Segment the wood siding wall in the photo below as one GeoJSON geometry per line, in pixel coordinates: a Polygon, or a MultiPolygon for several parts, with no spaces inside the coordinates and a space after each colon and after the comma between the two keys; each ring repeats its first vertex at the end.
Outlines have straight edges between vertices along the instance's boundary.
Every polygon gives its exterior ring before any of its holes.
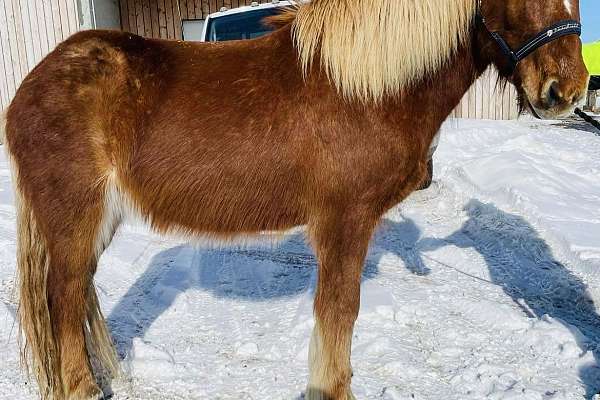
{"type": "Polygon", "coordinates": [[[79,16],[76,0],[0,0],[0,110],[7,107],[16,90],[29,71],[39,63],[43,57],[59,43],[78,30],[80,25],[79,16]]]}
{"type": "Polygon", "coordinates": [[[497,82],[497,75],[493,69],[489,69],[480,79],[476,81],[464,97],[459,105],[454,111],[451,116],[458,118],[504,120],[517,118],[519,114],[518,109],[516,89],[512,85],[508,84],[504,87],[497,82]]]}

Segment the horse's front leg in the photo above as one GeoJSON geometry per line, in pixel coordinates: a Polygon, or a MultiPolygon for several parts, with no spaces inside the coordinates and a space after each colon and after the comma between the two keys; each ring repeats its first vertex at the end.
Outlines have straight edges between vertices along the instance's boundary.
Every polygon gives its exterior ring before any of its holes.
{"type": "Polygon", "coordinates": [[[336,214],[311,226],[311,237],[319,262],[318,284],[314,304],[315,318],[316,322],[311,341],[309,359],[310,379],[306,395],[306,400],[345,400],[354,399],[350,388],[352,372],[350,358],[353,327],[359,311],[361,274],[369,243],[377,219],[357,211],[334,213],[336,214]]]}

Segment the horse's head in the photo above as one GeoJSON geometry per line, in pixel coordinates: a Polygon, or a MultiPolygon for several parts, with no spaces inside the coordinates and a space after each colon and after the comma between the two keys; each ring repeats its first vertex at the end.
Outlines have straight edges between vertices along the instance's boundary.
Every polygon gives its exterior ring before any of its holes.
{"type": "Polygon", "coordinates": [[[579,0],[480,0],[478,20],[492,61],[498,68],[502,76],[514,83],[518,90],[523,107],[528,107],[538,116],[544,118],[558,118],[570,115],[576,106],[583,100],[586,93],[589,76],[583,60],[580,37],[580,21],[579,0]]]}

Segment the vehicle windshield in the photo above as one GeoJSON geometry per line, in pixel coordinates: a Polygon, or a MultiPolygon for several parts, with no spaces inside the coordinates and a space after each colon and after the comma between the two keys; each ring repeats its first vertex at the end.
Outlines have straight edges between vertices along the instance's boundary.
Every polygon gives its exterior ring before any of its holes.
{"type": "Polygon", "coordinates": [[[239,40],[256,38],[265,35],[273,30],[262,23],[263,18],[277,14],[281,11],[277,7],[252,11],[218,17],[210,19],[207,31],[208,35],[207,41],[220,41],[239,40]]]}

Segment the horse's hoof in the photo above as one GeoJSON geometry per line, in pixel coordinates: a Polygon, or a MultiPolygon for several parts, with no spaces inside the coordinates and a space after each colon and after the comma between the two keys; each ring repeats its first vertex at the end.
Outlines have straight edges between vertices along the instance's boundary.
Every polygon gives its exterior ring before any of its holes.
{"type": "Polygon", "coordinates": [[[353,392],[348,392],[345,397],[333,397],[326,394],[322,390],[312,388],[308,388],[304,396],[304,400],[356,400],[356,397],[351,393],[353,392]]]}
{"type": "Polygon", "coordinates": [[[72,392],[67,396],[67,400],[100,400],[104,399],[104,395],[101,389],[95,384],[81,384],[77,389],[72,392]]]}

